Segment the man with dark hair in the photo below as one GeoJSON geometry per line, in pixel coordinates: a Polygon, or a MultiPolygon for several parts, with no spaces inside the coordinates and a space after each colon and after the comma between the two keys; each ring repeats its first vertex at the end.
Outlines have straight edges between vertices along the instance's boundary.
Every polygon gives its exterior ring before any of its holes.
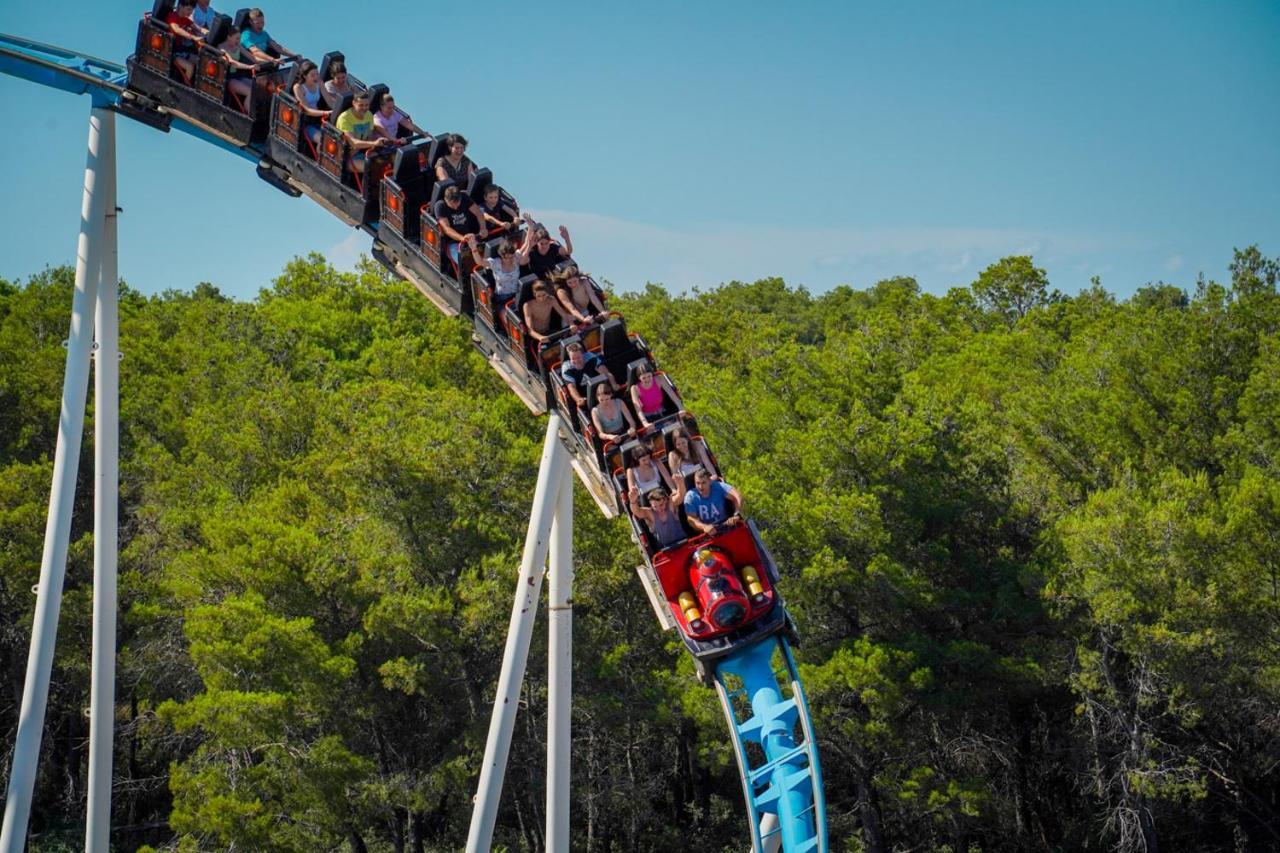
{"type": "Polygon", "coordinates": [[[660,486],[650,491],[647,498],[648,506],[640,506],[641,492],[634,488],[629,491],[629,502],[631,514],[645,523],[660,549],[676,544],[686,538],[686,532],[680,520],[678,509],[686,500],[684,477],[676,477],[675,482],[675,493],[670,495],[660,486]]]}
{"type": "Polygon", "coordinates": [[[265,29],[265,15],[260,8],[249,9],[248,18],[249,25],[241,34],[241,45],[259,62],[278,64],[280,58],[300,59],[302,55],[291,52],[272,39],[265,29]]]}
{"type": "Polygon", "coordinates": [[[478,206],[468,197],[464,196],[457,186],[446,187],[441,199],[434,206],[433,213],[444,235],[447,239],[446,252],[462,273],[460,244],[466,242],[468,234],[478,234],[481,239],[487,237],[487,229],[478,206]]]}
{"type": "Polygon", "coordinates": [[[352,150],[352,168],[359,172],[364,172],[366,155],[369,150],[386,147],[394,144],[385,138],[373,139],[374,122],[372,114],[369,110],[370,98],[368,92],[357,92],[353,97],[351,107],[339,116],[335,125],[345,136],[352,150]]]}
{"type": "Polygon", "coordinates": [[[592,376],[605,376],[612,386],[612,379],[602,359],[595,353],[586,351],[581,342],[573,341],[567,348],[569,358],[561,365],[561,373],[569,393],[579,407],[586,407],[585,391],[586,381],[592,376]]]}
{"type": "Polygon", "coordinates": [[[713,534],[719,525],[741,523],[742,498],[736,488],[721,480],[713,481],[706,470],[700,469],[694,474],[695,489],[685,494],[684,503],[688,522],[702,533],[713,534]]]}

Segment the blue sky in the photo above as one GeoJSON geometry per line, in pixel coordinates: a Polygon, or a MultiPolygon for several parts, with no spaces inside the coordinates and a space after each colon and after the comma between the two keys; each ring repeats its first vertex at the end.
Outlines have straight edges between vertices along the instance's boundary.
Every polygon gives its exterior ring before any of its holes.
{"type": "MultiPolygon", "coordinates": [[[[677,289],[778,275],[819,292],[840,283],[862,288],[891,275],[913,275],[931,292],[972,281],[983,267],[1009,253],[1032,253],[1057,288],[1075,293],[1095,275],[1120,295],[1156,279],[1190,287],[1198,272],[1224,279],[1232,248],[1257,242],[1267,254],[1280,254],[1280,48],[1280,3],[956,3],[940,2],[548,4],[421,4],[281,0],[264,7],[273,37],[308,56],[342,48],[357,77],[390,83],[400,103],[432,131],[461,130],[472,140],[471,153],[540,218],[570,225],[583,267],[627,290],[655,280],[677,289]]],[[[315,250],[348,267],[369,242],[304,199],[289,199],[255,178],[251,164],[178,133],[166,135],[120,119],[120,273],[145,293],[209,280],[235,296],[250,297],[293,256],[315,250]]],[[[14,279],[74,258],[89,101],[0,76],[0,95],[10,107],[1,170],[9,199],[0,209],[0,277],[14,279]]],[[[131,51],[140,7],[119,15],[120,3],[52,6],[15,0],[0,5],[0,30],[120,61],[131,51]]]]}

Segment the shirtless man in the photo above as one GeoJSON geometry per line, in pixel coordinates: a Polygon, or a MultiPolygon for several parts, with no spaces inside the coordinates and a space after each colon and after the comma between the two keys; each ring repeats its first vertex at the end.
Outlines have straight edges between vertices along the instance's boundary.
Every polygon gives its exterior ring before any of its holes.
{"type": "Polygon", "coordinates": [[[524,322],[529,336],[540,343],[544,343],[552,337],[551,322],[552,314],[558,314],[565,329],[570,325],[571,319],[557,300],[552,297],[547,285],[540,280],[533,283],[533,298],[525,303],[523,307],[524,322]]]}

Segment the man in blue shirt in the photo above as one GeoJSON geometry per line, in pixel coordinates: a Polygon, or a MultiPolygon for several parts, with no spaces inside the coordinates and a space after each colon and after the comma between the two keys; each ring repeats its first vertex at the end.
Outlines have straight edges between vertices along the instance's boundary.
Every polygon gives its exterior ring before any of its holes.
{"type": "Polygon", "coordinates": [[[713,534],[719,524],[741,524],[742,497],[735,488],[721,480],[713,481],[705,469],[699,469],[695,475],[695,489],[687,493],[684,500],[687,521],[702,533],[713,534]]]}
{"type": "Polygon", "coordinates": [[[248,18],[249,25],[241,34],[241,46],[249,52],[256,61],[268,63],[278,63],[280,57],[300,59],[301,55],[290,52],[277,42],[273,40],[265,30],[265,16],[261,9],[255,7],[249,11],[248,18]]]}

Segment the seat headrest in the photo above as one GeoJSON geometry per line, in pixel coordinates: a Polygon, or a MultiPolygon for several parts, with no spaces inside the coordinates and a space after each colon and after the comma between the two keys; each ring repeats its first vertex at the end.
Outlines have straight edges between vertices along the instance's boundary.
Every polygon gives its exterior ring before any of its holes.
{"type": "Polygon", "coordinates": [[[492,172],[489,168],[485,167],[476,170],[471,176],[468,183],[467,193],[475,203],[480,204],[483,200],[484,192],[493,182],[492,172]]]}
{"type": "Polygon", "coordinates": [[[642,367],[651,367],[649,360],[646,358],[641,358],[627,364],[627,381],[628,385],[634,384],[637,380],[637,376],[638,370],[642,367]]]}
{"type": "Polygon", "coordinates": [[[402,186],[418,177],[422,174],[420,159],[423,144],[400,147],[395,153],[393,162],[392,173],[395,181],[402,186]]]}
{"type": "Polygon", "coordinates": [[[248,29],[248,19],[250,8],[243,8],[236,11],[233,20],[235,27],[242,32],[248,29]]]}
{"type": "Polygon", "coordinates": [[[570,344],[582,342],[581,336],[575,334],[562,339],[560,343],[561,353],[562,360],[567,363],[569,360],[569,354],[568,349],[570,344]]]}
{"type": "Polygon", "coordinates": [[[368,90],[371,97],[370,106],[370,110],[374,112],[380,109],[382,97],[390,92],[389,85],[380,83],[370,86],[368,90]]]}
{"type": "Polygon", "coordinates": [[[345,55],[338,51],[332,51],[323,55],[318,68],[322,83],[331,79],[331,66],[334,61],[341,61],[345,66],[345,55]]]}
{"type": "Polygon", "coordinates": [[[597,389],[609,382],[608,377],[599,375],[592,375],[586,379],[586,393],[585,397],[587,401],[588,409],[594,408],[597,404],[597,389]]]}
{"type": "Polygon", "coordinates": [[[152,10],[152,18],[159,22],[164,22],[170,13],[176,9],[173,0],[155,0],[152,10]]]}
{"type": "MultiPolygon", "coordinates": [[[[353,97],[352,92],[344,95],[340,98],[336,107],[333,112],[334,116],[339,117],[345,112],[351,108],[353,97]]],[[[337,120],[335,117],[334,121],[335,125],[337,120]]]]}
{"type": "Polygon", "coordinates": [[[435,184],[432,191],[430,202],[433,207],[437,202],[443,198],[444,191],[449,187],[456,185],[454,181],[450,180],[440,181],[435,184]]]}
{"type": "Polygon", "coordinates": [[[228,32],[231,26],[231,20],[227,15],[218,13],[215,17],[209,30],[206,39],[206,43],[214,46],[219,45],[226,40],[228,32]]]}

